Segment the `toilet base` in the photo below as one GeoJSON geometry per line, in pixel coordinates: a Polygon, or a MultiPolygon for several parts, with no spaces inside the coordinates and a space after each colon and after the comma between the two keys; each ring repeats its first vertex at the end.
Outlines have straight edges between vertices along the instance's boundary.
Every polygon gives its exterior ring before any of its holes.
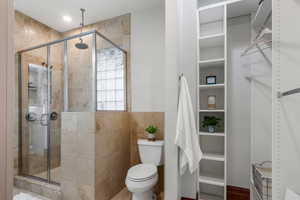
{"type": "Polygon", "coordinates": [[[154,194],[152,190],[151,190],[149,191],[148,191],[140,193],[132,193],[132,200],[155,200],[157,199],[155,193],[154,194]]]}

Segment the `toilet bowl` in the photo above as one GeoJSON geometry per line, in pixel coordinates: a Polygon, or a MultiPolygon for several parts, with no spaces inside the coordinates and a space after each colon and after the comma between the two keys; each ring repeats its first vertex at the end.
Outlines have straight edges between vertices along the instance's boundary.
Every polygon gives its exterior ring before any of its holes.
{"type": "Polygon", "coordinates": [[[153,165],[149,164],[139,164],[130,168],[127,174],[126,180],[126,184],[127,188],[132,194],[132,200],[150,200],[155,199],[155,196],[152,189],[156,184],[158,182],[158,178],[157,167],[153,165]]]}
{"type": "Polygon", "coordinates": [[[155,200],[156,197],[153,191],[154,187],[158,181],[158,173],[157,166],[162,165],[163,161],[163,147],[164,141],[156,141],[138,140],[138,145],[139,153],[142,163],[134,166],[129,169],[127,173],[126,180],[125,182],[128,190],[132,193],[132,200],[155,200]]]}

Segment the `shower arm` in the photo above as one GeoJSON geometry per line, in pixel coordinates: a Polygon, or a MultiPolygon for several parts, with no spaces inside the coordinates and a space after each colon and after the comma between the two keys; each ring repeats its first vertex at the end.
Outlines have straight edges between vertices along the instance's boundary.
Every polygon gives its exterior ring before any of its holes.
{"type": "Polygon", "coordinates": [[[85,9],[81,8],[80,10],[81,12],[82,22],[80,23],[81,27],[81,33],[82,33],[84,25],[84,15],[85,9]]]}

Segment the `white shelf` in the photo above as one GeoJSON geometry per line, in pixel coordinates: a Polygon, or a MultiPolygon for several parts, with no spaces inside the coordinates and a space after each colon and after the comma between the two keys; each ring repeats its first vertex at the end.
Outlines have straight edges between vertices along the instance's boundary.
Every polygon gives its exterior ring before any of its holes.
{"type": "Polygon", "coordinates": [[[211,194],[204,193],[200,193],[199,198],[199,200],[224,200],[224,197],[218,196],[211,194]]]}
{"type": "Polygon", "coordinates": [[[224,67],[224,65],[225,59],[223,58],[218,58],[218,59],[202,60],[198,62],[199,66],[202,67],[224,67]]]}
{"type": "Polygon", "coordinates": [[[199,182],[202,183],[208,184],[211,185],[219,186],[223,186],[225,185],[224,183],[224,179],[214,177],[206,176],[201,176],[200,174],[199,178],[199,182]]]}
{"type": "Polygon", "coordinates": [[[199,132],[199,135],[204,136],[212,136],[223,137],[226,135],[223,133],[215,133],[203,132],[199,132]]]}
{"type": "MultiPolygon", "coordinates": [[[[197,108],[198,112],[197,119],[198,126],[200,123],[200,119],[205,115],[224,115],[224,124],[226,124],[226,117],[225,113],[226,107],[225,101],[226,97],[226,92],[225,87],[227,86],[226,79],[227,41],[226,43],[227,26],[227,2],[213,3],[210,2],[210,5],[205,6],[198,9],[198,37],[196,42],[198,46],[197,51],[198,65],[197,72],[198,76],[197,81],[197,94],[198,100],[197,108]],[[219,92],[224,93],[224,106],[220,106],[215,109],[209,109],[199,101],[203,95],[204,98],[207,92],[219,92]],[[203,85],[200,82],[200,76],[211,73],[214,74],[218,77],[224,77],[224,82],[221,78],[219,84],[203,85]]],[[[222,200],[226,199],[226,132],[212,133],[206,132],[203,130],[198,133],[200,138],[208,140],[209,144],[205,143],[204,149],[208,148],[203,155],[202,160],[206,160],[208,162],[200,162],[201,169],[198,170],[198,187],[197,192],[199,192],[199,200],[222,200]],[[215,151],[210,149],[209,147],[215,144],[222,145],[215,151]],[[210,191],[212,188],[217,191],[218,195],[210,191]],[[212,136],[215,137],[222,137],[220,138],[207,138],[212,136]],[[224,152],[222,146],[224,141],[224,152]],[[213,153],[211,152],[222,152],[220,153],[213,153]],[[205,168],[211,168],[211,171],[205,168]],[[220,194],[224,191],[224,195],[220,194]]]]}
{"type": "Polygon", "coordinates": [[[218,46],[224,46],[224,40],[225,34],[223,33],[219,34],[209,35],[208,36],[200,37],[199,40],[199,47],[202,48],[206,48],[218,46]]]}
{"type": "Polygon", "coordinates": [[[225,84],[213,84],[211,85],[199,85],[199,88],[202,89],[215,89],[224,88],[225,84]]]}
{"type": "Polygon", "coordinates": [[[225,161],[225,159],[224,155],[220,154],[210,153],[203,153],[203,155],[202,159],[206,160],[219,161],[225,161]]]}
{"type": "Polygon", "coordinates": [[[216,109],[214,110],[201,110],[198,112],[213,112],[211,113],[218,112],[223,112],[226,110],[222,109],[216,109]]]}
{"type": "Polygon", "coordinates": [[[224,5],[218,5],[220,6],[211,7],[210,9],[206,8],[199,8],[198,10],[199,20],[200,24],[204,24],[217,21],[223,21],[224,19],[224,5]]]}

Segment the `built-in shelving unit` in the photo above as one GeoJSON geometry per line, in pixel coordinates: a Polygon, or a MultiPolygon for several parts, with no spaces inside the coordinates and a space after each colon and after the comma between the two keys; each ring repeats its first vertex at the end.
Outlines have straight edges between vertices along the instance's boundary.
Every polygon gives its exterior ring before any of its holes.
{"type": "Polygon", "coordinates": [[[215,89],[224,88],[225,84],[215,84],[211,85],[199,85],[199,88],[204,90],[205,89],[215,89]]]}
{"type": "Polygon", "coordinates": [[[200,193],[201,198],[207,200],[223,200],[223,197],[221,196],[222,197],[215,195],[203,193],[200,193]]]}
{"type": "Polygon", "coordinates": [[[204,136],[218,136],[222,137],[226,135],[223,133],[215,133],[203,132],[199,132],[199,135],[204,136]]]}
{"type": "Polygon", "coordinates": [[[225,179],[221,178],[214,177],[210,175],[211,176],[199,176],[199,182],[202,183],[203,183],[211,185],[219,186],[223,186],[225,185],[224,180],[225,179]]]}
{"type": "Polygon", "coordinates": [[[225,58],[224,60],[224,58],[220,58],[218,59],[202,60],[198,62],[199,64],[200,69],[202,67],[206,68],[207,67],[215,67],[224,65],[225,58]]]}
{"type": "Polygon", "coordinates": [[[198,199],[205,200],[217,200],[226,199],[226,129],[226,31],[227,21],[226,4],[221,4],[217,4],[198,8],[198,77],[197,81],[198,89],[197,97],[198,107],[198,116],[197,121],[199,132],[199,138],[201,149],[203,153],[203,157],[199,164],[200,166],[198,174],[198,199]],[[210,133],[207,128],[202,128],[201,123],[206,116],[214,116],[221,119],[220,127],[217,129],[215,133],[210,133]],[[213,109],[208,106],[208,96],[215,96],[216,104],[213,109]],[[216,76],[216,82],[212,84],[208,84],[205,79],[209,76],[216,76]]]}
{"type": "Polygon", "coordinates": [[[206,160],[221,161],[225,161],[225,159],[224,155],[215,153],[204,153],[202,159],[206,160]]]}

